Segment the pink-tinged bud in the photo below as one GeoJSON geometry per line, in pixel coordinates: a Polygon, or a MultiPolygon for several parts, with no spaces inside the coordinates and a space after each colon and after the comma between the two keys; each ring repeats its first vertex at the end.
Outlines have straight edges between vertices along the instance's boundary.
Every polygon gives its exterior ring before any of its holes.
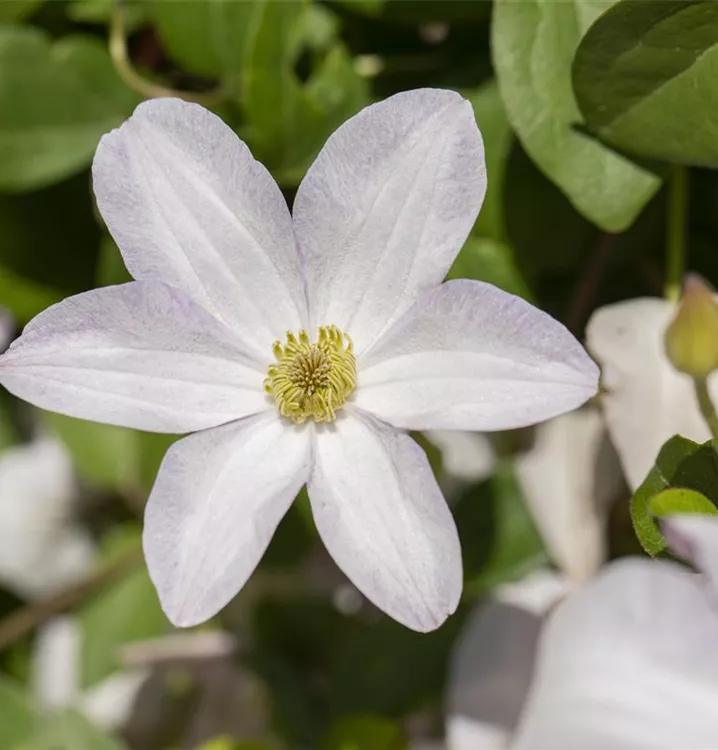
{"type": "Polygon", "coordinates": [[[665,344],[667,357],[676,369],[695,378],[705,378],[718,368],[718,305],[715,300],[713,291],[698,275],[690,274],[685,279],[683,294],[675,317],[668,327],[665,334],[665,344]]]}

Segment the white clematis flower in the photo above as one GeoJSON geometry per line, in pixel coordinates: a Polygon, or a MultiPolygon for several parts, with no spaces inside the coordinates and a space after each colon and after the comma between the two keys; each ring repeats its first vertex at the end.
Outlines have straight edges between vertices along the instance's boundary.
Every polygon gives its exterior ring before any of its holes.
{"type": "Polygon", "coordinates": [[[246,582],[299,489],[307,484],[317,528],[330,553],[355,586],[385,612],[414,630],[436,629],[458,605],[462,584],[460,548],[454,522],[422,450],[406,435],[406,429],[505,429],[543,420],[579,406],[596,391],[597,368],[567,329],[524,301],[486,284],[463,280],[441,283],[473,224],[486,188],[482,141],[469,103],[453,92],[428,89],[403,93],[363,110],[332,135],[298,189],[292,218],[276,183],[229,128],[202,107],[169,99],[144,102],[124,125],[101,140],[93,167],[96,202],[136,282],[77,295],[37,316],[0,361],[0,380],[11,392],[41,406],[76,416],[154,431],[198,432],[176,443],[167,453],[147,507],[143,547],[165,612],[178,626],[200,623],[220,610],[246,582]]]}
{"type": "MultiPolygon", "coordinates": [[[[650,471],[663,444],[677,433],[700,443],[710,439],[710,433],[700,413],[691,377],[674,370],[665,353],[664,334],[677,309],[676,303],[658,298],[640,298],[602,307],[594,313],[587,327],[587,346],[601,366],[604,391],[600,399],[609,433],[618,453],[631,489],[636,490],[650,471]]],[[[718,375],[709,377],[709,387],[714,398],[718,397],[718,375]]]]}

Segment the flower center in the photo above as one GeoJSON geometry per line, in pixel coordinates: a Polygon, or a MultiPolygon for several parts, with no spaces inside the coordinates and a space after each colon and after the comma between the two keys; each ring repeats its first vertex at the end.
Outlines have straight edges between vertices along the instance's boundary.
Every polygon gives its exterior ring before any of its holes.
{"type": "Polygon", "coordinates": [[[268,376],[264,381],[264,390],[273,397],[279,413],[297,423],[302,423],[311,417],[315,422],[332,421],[336,418],[336,411],[343,407],[348,396],[356,385],[356,365],[351,338],[335,326],[323,326],[318,329],[318,341],[311,342],[306,331],[302,330],[297,335],[287,331],[286,344],[276,341],[273,345],[273,352],[277,362],[268,366],[268,376]]]}

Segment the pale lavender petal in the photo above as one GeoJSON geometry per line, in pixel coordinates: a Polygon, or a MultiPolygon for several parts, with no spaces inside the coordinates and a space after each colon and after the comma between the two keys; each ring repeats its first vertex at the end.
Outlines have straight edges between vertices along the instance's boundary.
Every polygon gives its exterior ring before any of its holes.
{"type": "Polygon", "coordinates": [[[315,431],[314,451],[315,463],[308,485],[308,489],[317,529],[331,555],[353,584],[374,604],[396,620],[414,630],[427,631],[437,628],[457,608],[462,588],[461,550],[455,525],[424,452],[410,437],[367,416],[345,411],[332,425],[320,425],[315,431]]]}
{"type": "Polygon", "coordinates": [[[665,533],[673,552],[690,561],[709,578],[714,589],[718,592],[718,518],[699,514],[683,514],[671,516],[665,519],[662,524],[665,533]]]}
{"type": "Polygon", "coordinates": [[[410,310],[358,361],[359,379],[355,397],[356,405],[395,426],[410,429],[456,429],[489,431],[514,428],[542,421],[578,407],[597,392],[598,369],[578,342],[563,325],[523,300],[485,283],[455,279],[424,294],[410,310]]]}
{"type": "Polygon", "coordinates": [[[632,559],[615,563],[599,578],[561,604],[550,619],[541,641],[537,673],[522,721],[512,746],[515,750],[546,748],[553,750],[675,750],[681,748],[712,750],[718,737],[718,651],[714,646],[718,629],[718,615],[698,577],[674,564],[632,559]]]}
{"type": "Polygon", "coordinates": [[[262,389],[264,373],[261,364],[247,356],[235,335],[185,295],[157,282],[133,282],[91,291],[67,299],[47,309],[30,322],[23,333],[0,359],[0,381],[11,393],[42,408],[85,419],[159,432],[181,433],[211,427],[271,407],[262,389]]]}
{"type": "Polygon", "coordinates": [[[272,340],[283,338],[287,329],[296,330],[306,324],[306,305],[290,215],[282,194],[266,169],[254,160],[246,145],[216,116],[200,106],[175,99],[155,99],[140,104],[126,124],[101,138],[93,166],[93,180],[98,206],[134,278],[163,281],[182,290],[240,333],[258,355],[270,361],[272,340]]]}
{"type": "Polygon", "coordinates": [[[294,205],[294,221],[301,252],[306,261],[312,325],[335,324],[351,335],[359,352],[366,348],[397,316],[411,305],[421,291],[441,282],[469,233],[487,190],[483,146],[470,103],[453,91],[435,89],[420,89],[401,93],[366,108],[341,126],[329,139],[300,186],[294,205]]]}
{"type": "Polygon", "coordinates": [[[311,432],[286,422],[275,413],[268,412],[187,437],[171,446],[165,458],[146,508],[143,542],[148,567],[165,613],[176,626],[192,626],[208,620],[229,602],[245,584],[267,547],[277,526],[306,480],[310,469],[311,432]]]}

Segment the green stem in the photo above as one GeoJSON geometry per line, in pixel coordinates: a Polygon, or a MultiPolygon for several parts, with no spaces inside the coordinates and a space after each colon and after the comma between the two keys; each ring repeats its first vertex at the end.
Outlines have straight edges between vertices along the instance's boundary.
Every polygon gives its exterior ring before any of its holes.
{"type": "Polygon", "coordinates": [[[694,386],[696,395],[701,413],[712,434],[714,448],[718,454],[718,415],[709,392],[706,378],[694,378],[694,386]]]}
{"type": "Polygon", "coordinates": [[[110,23],[109,52],[115,68],[120,77],[128,87],[144,98],[175,97],[201,104],[208,107],[215,105],[222,101],[226,93],[220,88],[204,94],[177,90],[163,86],[148,80],[138,73],[131,63],[128,51],[125,25],[124,0],[117,0],[114,5],[110,23]]]}
{"type": "Polygon", "coordinates": [[[665,289],[665,297],[671,301],[678,301],[685,267],[687,211],[688,203],[688,171],[686,167],[680,165],[675,167],[669,186],[668,210],[667,245],[667,267],[665,289]]]}

